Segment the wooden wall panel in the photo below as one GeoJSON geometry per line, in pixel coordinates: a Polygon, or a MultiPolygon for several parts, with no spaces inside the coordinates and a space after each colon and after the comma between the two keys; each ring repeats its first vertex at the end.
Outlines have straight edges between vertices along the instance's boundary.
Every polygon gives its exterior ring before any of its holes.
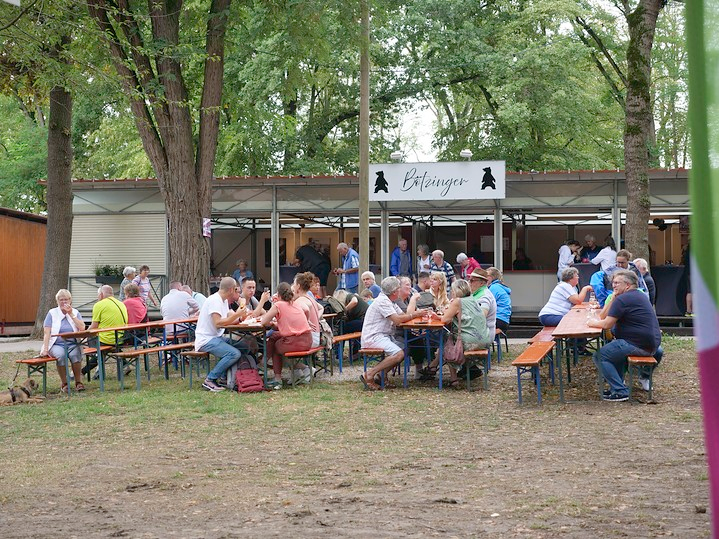
{"type": "Polygon", "coordinates": [[[39,302],[44,260],[46,228],[45,224],[8,216],[0,215],[0,241],[2,245],[2,251],[0,255],[0,323],[34,323],[39,302]]]}

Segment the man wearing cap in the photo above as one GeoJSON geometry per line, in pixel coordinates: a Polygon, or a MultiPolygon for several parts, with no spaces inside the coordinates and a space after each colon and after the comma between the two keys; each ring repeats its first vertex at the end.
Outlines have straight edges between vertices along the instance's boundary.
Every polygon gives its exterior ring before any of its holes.
{"type": "Polygon", "coordinates": [[[489,331],[492,338],[494,338],[496,327],[496,322],[497,304],[493,294],[488,287],[488,283],[490,280],[488,273],[483,268],[475,268],[469,277],[469,282],[473,297],[477,300],[485,314],[489,331]]]}

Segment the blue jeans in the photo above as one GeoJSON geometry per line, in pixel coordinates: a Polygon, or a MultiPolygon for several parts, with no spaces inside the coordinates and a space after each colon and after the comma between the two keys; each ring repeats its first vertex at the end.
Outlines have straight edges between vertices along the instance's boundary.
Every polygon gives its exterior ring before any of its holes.
{"type": "Polygon", "coordinates": [[[243,354],[247,354],[250,350],[244,343],[239,340],[232,340],[228,337],[214,337],[207,343],[201,347],[200,351],[208,353],[219,358],[219,361],[208,375],[207,378],[211,380],[216,380],[224,375],[227,370],[240,360],[243,354]]]}
{"type": "Polygon", "coordinates": [[[539,321],[543,326],[550,327],[556,327],[559,323],[563,317],[563,315],[546,314],[539,317],[539,321]]]}
{"type": "MultiPolygon", "coordinates": [[[[650,355],[643,349],[637,347],[622,339],[616,339],[601,347],[593,356],[594,362],[598,370],[609,385],[611,393],[623,396],[629,396],[629,389],[624,382],[624,375],[627,369],[628,363],[627,356],[633,355],[642,356],[650,355]]],[[[660,346],[653,355],[659,364],[663,355],[663,349],[660,346]]],[[[642,375],[648,376],[649,372],[647,371],[642,373],[642,375]]]]}

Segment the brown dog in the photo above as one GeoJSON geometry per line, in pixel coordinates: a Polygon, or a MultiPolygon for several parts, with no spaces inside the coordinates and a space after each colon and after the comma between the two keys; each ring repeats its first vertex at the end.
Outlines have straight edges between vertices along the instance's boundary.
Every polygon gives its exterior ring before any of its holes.
{"type": "Polygon", "coordinates": [[[44,402],[44,397],[33,396],[33,395],[37,388],[37,383],[32,378],[28,378],[21,386],[13,388],[0,392],[0,405],[4,406],[8,406],[16,404],[31,403],[39,403],[44,402]]]}

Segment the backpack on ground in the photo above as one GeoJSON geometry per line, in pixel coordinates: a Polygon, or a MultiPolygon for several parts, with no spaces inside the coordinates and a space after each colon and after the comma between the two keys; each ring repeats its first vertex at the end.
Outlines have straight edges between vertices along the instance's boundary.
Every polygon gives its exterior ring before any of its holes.
{"type": "Polygon", "coordinates": [[[257,369],[242,369],[236,371],[235,379],[237,390],[240,393],[262,392],[265,389],[263,380],[257,369]]]}

